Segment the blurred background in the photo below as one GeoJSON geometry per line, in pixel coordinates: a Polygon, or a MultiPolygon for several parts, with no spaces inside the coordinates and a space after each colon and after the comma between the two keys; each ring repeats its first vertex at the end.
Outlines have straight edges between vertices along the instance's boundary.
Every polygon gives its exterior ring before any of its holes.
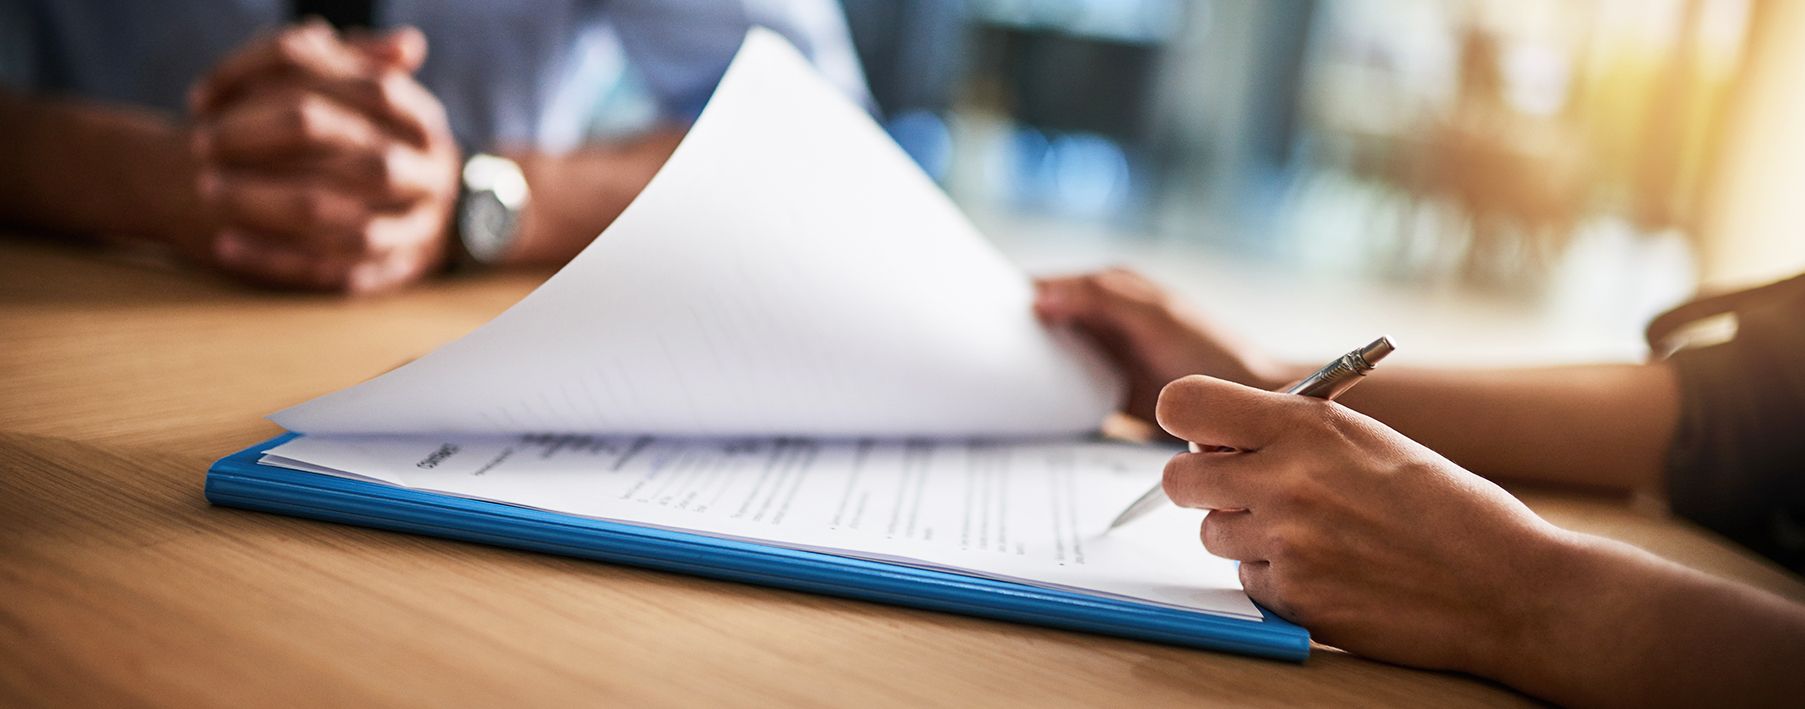
{"type": "MultiPolygon", "coordinates": [[[[1032,272],[1072,271],[1119,264],[1135,267],[1185,294],[1232,328],[1281,354],[1316,361],[1387,332],[1403,342],[1400,357],[1469,363],[1643,358],[1642,327],[1653,315],[1699,292],[1751,285],[1805,270],[1805,133],[1805,0],[840,0],[874,100],[873,110],[895,138],[1004,251],[1032,272]]],[[[585,56],[584,76],[601,79],[600,136],[642,131],[660,119],[656,104],[616,42],[585,56]]]]}
{"type": "Polygon", "coordinates": [[[1805,66],[1805,3],[1788,0],[1338,0],[842,0],[881,115],[894,135],[1006,251],[1033,270],[1056,271],[1123,263],[1148,271],[1271,348],[1296,357],[1319,357],[1389,330],[1430,361],[1632,359],[1646,356],[1639,332],[1648,318],[1696,292],[1769,280],[1805,269],[1805,222],[1793,206],[1805,197],[1805,87],[1795,77],[1805,66]]]}

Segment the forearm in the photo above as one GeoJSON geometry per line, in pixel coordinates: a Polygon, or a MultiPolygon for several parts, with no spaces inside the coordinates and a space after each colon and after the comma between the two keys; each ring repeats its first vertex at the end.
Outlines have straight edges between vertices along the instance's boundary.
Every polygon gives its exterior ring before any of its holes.
{"type": "Polygon", "coordinates": [[[617,217],[652,178],[681,139],[681,131],[668,128],[622,142],[557,155],[513,150],[505,154],[522,166],[532,197],[523,216],[519,240],[506,259],[511,263],[563,263],[579,252],[617,217]]]}
{"type": "Polygon", "coordinates": [[[1341,399],[1342,403],[1378,419],[1468,469],[1493,478],[1631,490],[1659,484],[1678,415],[1679,396],[1671,369],[1663,364],[1642,365],[1598,365],[1516,370],[1439,370],[1400,368],[1383,369],[1341,399]]]}
{"type": "Polygon", "coordinates": [[[139,237],[175,244],[207,231],[209,221],[195,188],[195,168],[186,143],[185,131],[164,116],[137,109],[0,93],[0,147],[0,221],[54,231],[139,237]]]}
{"type": "Polygon", "coordinates": [[[1571,705],[1780,706],[1796,702],[1805,689],[1805,605],[1694,571],[1617,542],[1575,534],[1537,583],[1528,583],[1521,593],[1539,600],[1542,608],[1515,620],[1520,633],[1472,671],[1502,680],[1536,696],[1571,705]]]}

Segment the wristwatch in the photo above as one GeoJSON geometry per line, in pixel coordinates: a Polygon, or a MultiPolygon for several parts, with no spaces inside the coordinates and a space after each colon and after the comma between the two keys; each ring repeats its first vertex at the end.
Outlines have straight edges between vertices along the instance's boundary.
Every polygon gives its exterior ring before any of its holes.
{"type": "Polygon", "coordinates": [[[488,153],[474,153],[463,164],[455,217],[455,235],[447,268],[453,271],[466,271],[487,268],[499,263],[517,240],[522,216],[530,198],[527,182],[519,165],[510,159],[488,153]]]}

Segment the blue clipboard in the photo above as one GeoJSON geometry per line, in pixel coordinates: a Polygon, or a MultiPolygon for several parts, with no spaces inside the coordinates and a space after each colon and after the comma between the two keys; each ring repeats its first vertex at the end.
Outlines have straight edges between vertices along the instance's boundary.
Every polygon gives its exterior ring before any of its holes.
{"type": "Polygon", "coordinates": [[[288,433],[218,460],[207,472],[205,496],[213,504],[609,562],[856,599],[1298,662],[1307,659],[1310,647],[1308,631],[1262,610],[1264,622],[1217,616],[964,575],[599,520],[258,464],[261,453],[297,435],[288,433]]]}

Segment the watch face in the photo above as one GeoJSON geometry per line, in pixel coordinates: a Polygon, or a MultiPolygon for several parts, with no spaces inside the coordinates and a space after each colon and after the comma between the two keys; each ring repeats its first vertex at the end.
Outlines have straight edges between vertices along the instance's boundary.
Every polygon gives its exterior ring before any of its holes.
{"type": "Polygon", "coordinates": [[[528,203],[528,187],[524,175],[517,164],[503,157],[479,153],[469,157],[462,170],[462,193],[458,210],[457,234],[465,260],[484,265],[497,263],[515,240],[522,212],[528,203]]]}
{"type": "Polygon", "coordinates": [[[497,261],[508,244],[514,231],[514,212],[501,202],[493,192],[483,191],[469,194],[464,204],[460,234],[465,249],[476,262],[487,264],[497,261]]]}

